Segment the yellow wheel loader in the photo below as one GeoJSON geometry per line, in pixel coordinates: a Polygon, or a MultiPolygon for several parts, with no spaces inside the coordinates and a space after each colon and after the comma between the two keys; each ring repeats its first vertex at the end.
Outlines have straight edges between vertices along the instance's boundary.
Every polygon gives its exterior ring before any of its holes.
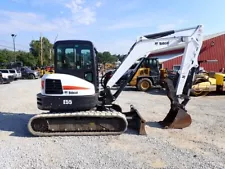
{"type": "Polygon", "coordinates": [[[160,65],[157,58],[146,58],[143,63],[142,65],[137,71],[130,82],[129,81],[129,86],[136,86],[136,88],[140,91],[146,91],[152,88],[153,87],[160,85],[160,81],[161,77],[160,72],[160,65]]]}
{"type": "MultiPolygon", "coordinates": [[[[128,71],[118,80],[116,84],[119,85],[120,85],[127,79],[130,72],[133,71],[134,73],[134,75],[132,79],[126,84],[129,86],[133,86],[137,88],[137,90],[142,91],[146,91],[152,88],[152,87],[161,86],[161,83],[166,75],[166,71],[164,69],[160,69],[160,64],[157,58],[145,58],[142,62],[140,68],[137,69],[135,73],[134,71],[136,66],[138,63],[138,62],[132,65],[128,71]]],[[[103,87],[104,87],[112,76],[115,71],[115,70],[111,71],[108,71],[102,78],[101,83],[103,87]]]]}

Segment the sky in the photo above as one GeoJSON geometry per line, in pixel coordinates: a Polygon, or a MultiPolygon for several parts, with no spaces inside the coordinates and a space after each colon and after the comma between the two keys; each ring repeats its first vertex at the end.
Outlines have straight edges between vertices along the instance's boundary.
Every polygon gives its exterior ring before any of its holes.
{"type": "Polygon", "coordinates": [[[137,37],[148,34],[169,30],[187,28],[202,24],[204,27],[204,35],[207,35],[220,32],[225,31],[225,22],[223,22],[225,14],[224,8],[225,4],[225,0],[137,0],[1,0],[0,5],[0,48],[7,48],[13,51],[13,41],[11,35],[12,33],[17,35],[15,39],[16,43],[16,50],[20,50],[29,51],[29,43],[33,40],[38,40],[41,35],[47,37],[53,44],[55,40],[76,39],[91,40],[99,52],[108,51],[114,54],[126,54],[131,46],[135,41],[137,37]]]}

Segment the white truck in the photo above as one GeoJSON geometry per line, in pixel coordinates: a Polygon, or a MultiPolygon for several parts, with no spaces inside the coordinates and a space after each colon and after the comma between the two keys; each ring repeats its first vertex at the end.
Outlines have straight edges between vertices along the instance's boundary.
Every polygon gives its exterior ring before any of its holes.
{"type": "Polygon", "coordinates": [[[12,81],[16,78],[16,74],[12,73],[10,73],[9,69],[0,69],[0,71],[2,74],[2,78],[7,79],[11,82],[12,81]]]}

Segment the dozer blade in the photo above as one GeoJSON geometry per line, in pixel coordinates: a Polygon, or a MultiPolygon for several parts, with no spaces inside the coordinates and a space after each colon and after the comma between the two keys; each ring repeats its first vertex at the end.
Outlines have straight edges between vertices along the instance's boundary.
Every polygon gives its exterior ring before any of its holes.
{"type": "Polygon", "coordinates": [[[121,134],[127,130],[128,124],[126,118],[122,113],[109,111],[83,111],[85,112],[62,113],[48,113],[36,115],[29,120],[28,125],[28,129],[31,134],[37,136],[72,136],[93,135],[117,135],[121,134]]]}
{"type": "Polygon", "coordinates": [[[140,114],[136,108],[134,108],[131,104],[130,109],[130,111],[128,112],[121,112],[125,115],[128,122],[128,128],[135,130],[136,130],[139,135],[147,135],[145,128],[145,124],[146,122],[140,114]]]}
{"type": "Polygon", "coordinates": [[[187,113],[187,111],[181,108],[171,108],[169,112],[165,118],[164,119],[164,120],[159,122],[160,125],[164,128],[183,129],[182,128],[188,127],[192,122],[191,116],[187,113]]]}

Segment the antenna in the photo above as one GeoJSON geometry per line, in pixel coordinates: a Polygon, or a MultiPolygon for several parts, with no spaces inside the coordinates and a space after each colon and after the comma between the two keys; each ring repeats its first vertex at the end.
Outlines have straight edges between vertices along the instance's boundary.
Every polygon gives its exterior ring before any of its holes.
{"type": "Polygon", "coordinates": [[[54,44],[55,43],[58,37],[58,33],[55,38],[54,44]]]}
{"type": "Polygon", "coordinates": [[[41,61],[41,66],[43,66],[43,58],[42,54],[43,52],[42,39],[42,32],[40,35],[40,42],[41,48],[40,55],[41,59],[40,57],[41,61]]]}

